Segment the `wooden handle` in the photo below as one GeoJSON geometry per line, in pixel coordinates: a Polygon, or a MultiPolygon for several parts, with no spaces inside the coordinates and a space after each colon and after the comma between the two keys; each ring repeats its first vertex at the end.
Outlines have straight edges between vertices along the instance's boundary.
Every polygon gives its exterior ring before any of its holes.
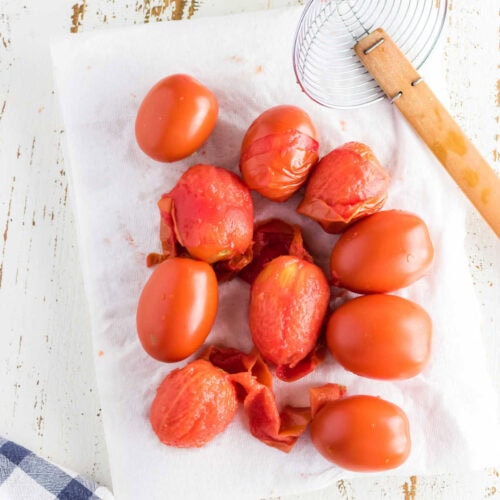
{"type": "Polygon", "coordinates": [[[377,29],[359,41],[354,48],[355,52],[386,94],[398,108],[419,135],[428,146],[500,239],[500,179],[463,132],[410,63],[384,30],[377,29]]]}

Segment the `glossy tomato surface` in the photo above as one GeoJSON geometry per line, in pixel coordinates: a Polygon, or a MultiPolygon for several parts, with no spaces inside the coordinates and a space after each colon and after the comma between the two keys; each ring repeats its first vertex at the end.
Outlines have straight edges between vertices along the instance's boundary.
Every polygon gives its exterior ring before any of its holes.
{"type": "Polygon", "coordinates": [[[209,333],[215,320],[218,303],[217,279],[211,266],[206,263],[186,258],[175,257],[164,261],[156,267],[142,290],[138,304],[136,321],[139,338],[145,351],[155,359],[166,362],[174,362],[184,359],[192,354],[202,345],[209,333]]]}
{"type": "Polygon", "coordinates": [[[344,368],[361,376],[378,379],[401,379],[413,377],[422,371],[429,359],[431,350],[432,322],[427,312],[419,305],[409,300],[397,296],[376,294],[359,297],[346,302],[334,311],[327,324],[327,345],[331,354],[344,368]]]}
{"type": "Polygon", "coordinates": [[[275,201],[283,201],[289,198],[304,183],[311,168],[318,161],[318,149],[317,134],[316,129],[310,117],[301,109],[295,106],[287,105],[280,105],[267,110],[257,117],[246,132],[241,146],[240,169],[245,183],[252,189],[264,196],[275,201]]]}
{"type": "Polygon", "coordinates": [[[160,441],[167,445],[177,447],[201,447],[211,440],[225,429],[234,416],[238,405],[235,389],[227,373],[204,360],[199,359],[188,364],[183,368],[172,371],[163,381],[158,389],[150,410],[150,421],[153,429],[160,441]]]}
{"type": "Polygon", "coordinates": [[[298,207],[296,211],[317,221],[327,233],[338,233],[345,229],[348,225],[361,218],[380,210],[386,201],[390,180],[388,173],[382,166],[372,151],[367,145],[357,142],[349,142],[335,149],[321,159],[314,168],[307,183],[304,198],[298,207]]]}
{"type": "Polygon", "coordinates": [[[402,409],[395,405],[378,397],[363,395],[358,395],[339,399],[325,404],[314,417],[311,424],[311,436],[313,443],[319,452],[328,460],[345,469],[362,472],[371,472],[387,470],[395,468],[402,464],[408,457],[411,447],[410,431],[408,418],[402,409]]]}
{"type": "Polygon", "coordinates": [[[249,189],[236,174],[223,168],[210,165],[200,164],[191,167],[182,175],[174,188],[162,200],[170,199],[172,203],[170,207],[176,234],[180,244],[193,256],[210,263],[233,258],[245,253],[251,244],[253,233],[253,204],[249,189]]]}
{"type": "Polygon", "coordinates": [[[193,78],[184,74],[175,74],[161,80],[151,88],[140,105],[135,124],[135,132],[137,143],[144,153],[157,161],[166,162],[173,162],[189,156],[201,147],[211,133],[216,124],[218,112],[218,103],[216,97],[209,89],[193,78]]]}
{"type": "Polygon", "coordinates": [[[405,287],[419,279],[428,271],[433,261],[434,251],[427,226],[423,220],[415,214],[398,210],[388,210],[373,214],[355,223],[342,234],[333,248],[330,260],[330,268],[334,285],[359,293],[386,293],[405,287]]]}
{"type": "Polygon", "coordinates": [[[326,278],[320,268],[314,264],[299,258],[290,256],[280,256],[270,261],[257,276],[251,288],[249,315],[249,324],[253,342],[264,358],[277,365],[295,365],[305,357],[314,347],[319,335],[330,297],[330,289],[326,278]]]}

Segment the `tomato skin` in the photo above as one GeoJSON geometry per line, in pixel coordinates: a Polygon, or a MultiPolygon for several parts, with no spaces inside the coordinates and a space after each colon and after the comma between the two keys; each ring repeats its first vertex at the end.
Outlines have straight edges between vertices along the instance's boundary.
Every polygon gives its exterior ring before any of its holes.
{"type": "Polygon", "coordinates": [[[201,147],[210,135],[216,124],[218,112],[218,103],[216,97],[209,89],[193,78],[184,74],[174,74],[161,80],[151,88],[140,105],[135,124],[135,132],[137,143],[143,152],[155,160],[163,162],[173,162],[189,156],[201,147]]]}
{"type": "Polygon", "coordinates": [[[318,150],[317,133],[311,118],[301,109],[295,106],[287,105],[280,105],[267,110],[257,117],[246,132],[241,146],[240,169],[244,180],[249,188],[274,201],[285,201],[304,183],[311,168],[318,161],[318,150]]]}
{"type": "Polygon", "coordinates": [[[228,374],[216,367],[206,360],[199,359],[189,363],[183,368],[174,370],[169,373],[158,388],[157,393],[150,409],[150,421],[153,429],[162,443],[171,446],[184,448],[189,447],[201,447],[211,440],[225,429],[234,416],[238,405],[235,389],[228,374]]]}
{"type": "Polygon", "coordinates": [[[387,293],[407,286],[419,279],[428,271],[433,261],[434,251],[427,226],[423,220],[414,214],[398,210],[388,210],[373,214],[355,223],[342,234],[333,248],[330,259],[330,268],[334,285],[359,293],[387,293]]]}
{"type": "Polygon", "coordinates": [[[164,261],[156,267],[143,288],[139,299],[136,318],[138,336],[145,351],[156,360],[167,362],[175,362],[186,358],[192,354],[202,345],[209,333],[215,320],[218,303],[217,279],[211,266],[206,263],[186,258],[175,257],[164,261]]]}
{"type": "Polygon", "coordinates": [[[432,322],[427,312],[416,303],[398,296],[376,294],[363,296],[347,301],[332,313],[327,324],[327,346],[333,357],[346,369],[358,375],[371,378],[388,380],[410,378],[420,373],[428,362],[431,348],[432,322]]]}
{"type": "Polygon", "coordinates": [[[174,188],[164,197],[171,198],[173,205],[172,214],[176,234],[180,244],[194,257],[210,263],[233,258],[245,253],[251,244],[253,233],[253,204],[250,191],[236,174],[225,169],[211,165],[199,164],[191,167],[182,175],[174,188]]]}
{"type": "Polygon", "coordinates": [[[356,142],[349,142],[335,149],[321,159],[312,171],[306,187],[304,198],[298,207],[297,212],[307,216],[318,222],[327,233],[338,233],[357,220],[380,210],[386,201],[390,182],[389,176],[369,147],[364,144],[356,142]]]}
{"type": "Polygon", "coordinates": [[[330,297],[330,289],[325,276],[319,267],[302,259],[288,255],[277,257],[266,264],[253,283],[251,290],[249,313],[249,324],[253,342],[264,358],[277,365],[289,365],[293,367],[307,355],[314,347],[319,335],[330,297]]]}
{"type": "Polygon", "coordinates": [[[314,417],[311,424],[311,439],[318,451],[328,460],[345,469],[362,472],[375,472],[396,468],[406,460],[411,450],[411,442],[408,418],[401,408],[376,396],[358,395],[343,398],[325,404],[314,417]]]}

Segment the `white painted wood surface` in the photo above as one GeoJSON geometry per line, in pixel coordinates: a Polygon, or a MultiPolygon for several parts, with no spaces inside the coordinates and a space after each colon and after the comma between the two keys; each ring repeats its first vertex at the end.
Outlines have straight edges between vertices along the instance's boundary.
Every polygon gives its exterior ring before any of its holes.
{"type": "MultiPolygon", "coordinates": [[[[54,0],[43,2],[32,0],[0,0],[0,233],[0,433],[63,465],[93,477],[105,485],[111,485],[94,372],[89,318],[82,283],[71,203],[61,145],[64,133],[56,107],[48,41],[54,34],[99,29],[109,25],[125,25],[301,4],[292,0],[137,0],[133,2],[122,0],[54,0]]],[[[500,2],[496,1],[449,0],[445,70],[450,96],[450,110],[490,163],[500,172],[500,2]]],[[[339,482],[324,492],[296,497],[357,499],[378,498],[428,498],[475,499],[500,496],[500,464],[492,464],[492,468],[461,476],[445,475],[426,477],[363,479],[339,482]]],[[[482,331],[487,350],[490,373],[500,396],[500,242],[471,209],[468,215],[468,236],[466,244],[470,257],[470,266],[483,312],[482,331]]]]}

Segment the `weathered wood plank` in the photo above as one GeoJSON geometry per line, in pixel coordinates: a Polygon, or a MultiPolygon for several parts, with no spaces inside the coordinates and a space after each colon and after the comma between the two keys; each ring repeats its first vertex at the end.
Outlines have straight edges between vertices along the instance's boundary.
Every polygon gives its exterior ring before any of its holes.
{"type": "MultiPolygon", "coordinates": [[[[92,365],[93,351],[90,341],[90,326],[81,278],[68,183],[61,147],[63,132],[56,108],[48,47],[48,37],[58,33],[82,32],[113,25],[128,25],[301,4],[291,0],[92,0],[53,0],[49,2],[2,0],[0,11],[0,234],[0,378],[2,382],[2,404],[0,408],[0,432],[60,463],[110,484],[99,402],[92,365]]],[[[450,110],[480,149],[500,172],[500,120],[499,37],[500,19],[497,0],[474,2],[451,0],[448,21],[445,68],[450,96],[450,110]]],[[[460,476],[389,478],[366,478],[339,482],[324,492],[291,498],[326,498],[353,499],[380,498],[434,498],[465,499],[495,497],[500,490],[498,468],[460,476]]],[[[500,316],[490,305],[500,303],[500,271],[498,261],[498,243],[471,209],[469,214],[467,243],[471,270],[485,314],[483,324],[489,367],[500,394],[499,338],[500,316]]]]}

